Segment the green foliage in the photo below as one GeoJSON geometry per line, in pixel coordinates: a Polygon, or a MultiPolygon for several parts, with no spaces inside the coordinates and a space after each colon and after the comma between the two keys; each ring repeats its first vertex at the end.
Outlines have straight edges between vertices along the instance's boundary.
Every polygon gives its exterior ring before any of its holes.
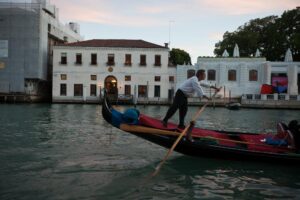
{"type": "Polygon", "coordinates": [[[238,28],[235,32],[225,32],[223,36],[223,40],[215,44],[215,48],[214,53],[217,56],[221,56],[226,48],[230,55],[232,57],[233,50],[236,42],[239,45],[241,57],[249,57],[254,55],[257,48],[261,51],[263,57],[267,57],[267,60],[273,61],[280,60],[284,60],[285,52],[289,47],[293,53],[293,57],[294,61],[300,61],[300,9],[298,8],[292,10],[286,11],[283,13],[281,17],[274,16],[270,16],[260,19],[259,18],[251,20],[238,28]]]}
{"type": "Polygon", "coordinates": [[[191,59],[189,54],[185,51],[180,49],[174,48],[170,51],[170,63],[174,65],[180,65],[187,64],[191,64],[191,59]]]}

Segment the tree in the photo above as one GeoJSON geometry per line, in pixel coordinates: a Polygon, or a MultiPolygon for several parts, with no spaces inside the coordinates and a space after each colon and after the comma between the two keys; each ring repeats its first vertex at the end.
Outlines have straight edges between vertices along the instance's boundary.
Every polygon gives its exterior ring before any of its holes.
{"type": "Polygon", "coordinates": [[[215,48],[214,53],[217,56],[221,56],[226,48],[231,55],[232,53],[236,42],[239,45],[240,49],[240,55],[243,57],[248,57],[253,56],[257,48],[261,51],[262,55],[271,61],[284,60],[285,52],[290,47],[293,53],[293,57],[295,61],[300,61],[300,9],[297,8],[292,10],[286,11],[283,13],[281,17],[274,16],[270,16],[260,19],[258,18],[250,21],[239,27],[236,31],[232,32],[225,32],[223,36],[223,40],[215,44],[215,48]]]}
{"type": "Polygon", "coordinates": [[[191,64],[191,59],[189,53],[188,53],[185,51],[180,49],[174,48],[170,51],[170,63],[174,65],[178,65],[191,64]]]}

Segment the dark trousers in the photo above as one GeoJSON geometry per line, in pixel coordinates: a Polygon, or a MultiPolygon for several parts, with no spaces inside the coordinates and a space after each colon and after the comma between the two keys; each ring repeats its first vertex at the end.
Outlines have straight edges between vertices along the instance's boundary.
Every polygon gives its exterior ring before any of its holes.
{"type": "Polygon", "coordinates": [[[172,117],[177,110],[178,108],[179,110],[179,118],[180,120],[179,125],[184,125],[184,119],[186,115],[188,107],[187,106],[187,98],[184,94],[180,89],[178,89],[175,95],[175,97],[173,101],[173,103],[168,110],[166,115],[164,119],[162,119],[166,122],[172,117]]]}

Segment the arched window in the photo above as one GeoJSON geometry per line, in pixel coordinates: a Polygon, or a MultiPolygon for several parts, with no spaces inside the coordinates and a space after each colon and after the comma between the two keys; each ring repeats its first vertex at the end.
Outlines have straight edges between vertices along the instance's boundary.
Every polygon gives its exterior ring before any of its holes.
{"type": "Polygon", "coordinates": [[[249,81],[257,81],[258,79],[258,74],[257,70],[250,70],[249,73],[249,81]]]}
{"type": "Polygon", "coordinates": [[[207,80],[214,81],[216,80],[216,71],[214,70],[208,70],[208,76],[207,80]]]}
{"type": "Polygon", "coordinates": [[[228,73],[228,81],[236,81],[236,70],[229,70],[228,73]]]}
{"type": "Polygon", "coordinates": [[[190,78],[195,75],[195,70],[191,69],[187,71],[187,78],[190,78]]]}

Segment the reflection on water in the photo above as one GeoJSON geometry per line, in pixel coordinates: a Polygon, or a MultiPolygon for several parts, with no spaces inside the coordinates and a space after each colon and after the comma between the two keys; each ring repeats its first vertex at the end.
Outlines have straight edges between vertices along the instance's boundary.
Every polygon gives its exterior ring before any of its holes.
{"type": "MultiPolygon", "coordinates": [[[[296,167],[248,162],[243,162],[189,157],[174,153],[160,172],[158,176],[152,179],[147,178],[167,151],[162,148],[117,129],[113,128],[104,121],[101,115],[101,105],[60,105],[34,104],[32,105],[0,105],[0,199],[123,199],[269,199],[300,199],[300,173],[296,167]]],[[[278,121],[283,121],[287,122],[293,119],[299,119],[299,111],[275,110],[255,110],[245,109],[238,111],[232,111],[221,108],[207,108],[197,121],[197,126],[214,129],[235,130],[249,132],[275,131],[275,126],[278,121]]],[[[164,106],[139,106],[140,111],[158,118],[162,118],[168,109],[164,106]]],[[[187,122],[197,110],[197,107],[190,107],[187,118],[187,122]]],[[[171,119],[177,121],[178,113],[171,119]]]]}

